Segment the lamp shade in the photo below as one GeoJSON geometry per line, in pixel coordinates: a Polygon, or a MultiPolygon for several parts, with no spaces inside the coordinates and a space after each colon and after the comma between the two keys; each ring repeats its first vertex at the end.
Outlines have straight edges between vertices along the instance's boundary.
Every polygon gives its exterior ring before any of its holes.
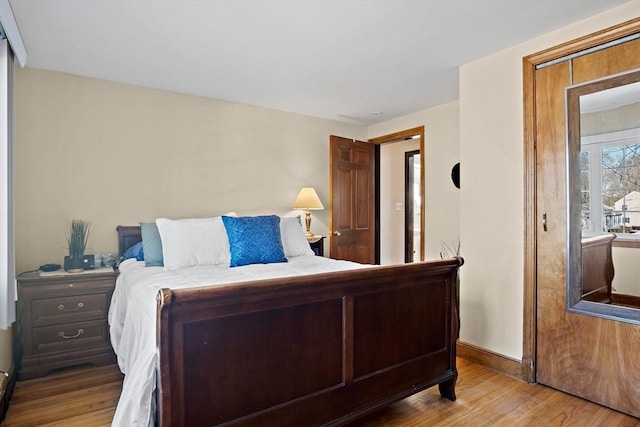
{"type": "Polygon", "coordinates": [[[310,187],[301,189],[292,207],[295,209],[299,209],[318,210],[325,209],[317,194],[314,188],[310,187]]]}

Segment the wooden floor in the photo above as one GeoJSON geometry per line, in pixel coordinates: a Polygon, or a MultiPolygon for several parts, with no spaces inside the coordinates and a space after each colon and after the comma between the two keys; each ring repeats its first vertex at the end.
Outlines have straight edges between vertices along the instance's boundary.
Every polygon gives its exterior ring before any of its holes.
{"type": "MultiPolygon", "coordinates": [[[[640,427],[640,420],[543,386],[526,384],[477,364],[458,358],[459,377],[456,389],[458,399],[454,402],[441,398],[436,386],[390,406],[353,423],[349,427],[400,426],[562,426],[635,426],[640,427]]],[[[26,426],[109,426],[116,406],[123,378],[116,365],[97,368],[79,368],[55,373],[43,378],[18,382],[3,427],[26,426]]]]}

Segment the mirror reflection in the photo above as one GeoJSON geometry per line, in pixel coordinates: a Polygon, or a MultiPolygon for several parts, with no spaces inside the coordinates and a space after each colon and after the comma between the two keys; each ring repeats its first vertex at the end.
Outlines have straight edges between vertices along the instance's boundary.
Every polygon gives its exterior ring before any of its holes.
{"type": "Polygon", "coordinates": [[[569,306],[584,301],[603,303],[618,307],[640,308],[640,70],[567,89],[569,181],[569,245],[570,265],[568,270],[569,290],[569,306]]]}

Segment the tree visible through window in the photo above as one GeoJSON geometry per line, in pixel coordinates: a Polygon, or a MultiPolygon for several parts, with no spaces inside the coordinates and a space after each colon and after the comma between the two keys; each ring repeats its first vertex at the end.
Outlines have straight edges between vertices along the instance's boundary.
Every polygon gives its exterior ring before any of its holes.
{"type": "Polygon", "coordinates": [[[635,132],[636,136],[606,140],[598,142],[583,144],[583,150],[580,154],[580,168],[582,199],[582,231],[599,231],[623,233],[631,233],[640,232],[640,139],[639,132],[635,132]]]}
{"type": "Polygon", "coordinates": [[[590,184],[590,153],[586,151],[582,151],[579,158],[580,164],[581,192],[582,220],[581,230],[590,230],[591,211],[590,206],[590,194],[589,190],[590,184]]]}

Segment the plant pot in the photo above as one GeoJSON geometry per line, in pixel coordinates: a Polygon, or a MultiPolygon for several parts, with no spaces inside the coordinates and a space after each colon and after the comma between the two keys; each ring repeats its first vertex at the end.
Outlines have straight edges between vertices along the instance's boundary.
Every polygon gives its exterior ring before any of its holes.
{"type": "Polygon", "coordinates": [[[76,258],[70,258],[69,256],[65,256],[64,261],[64,266],[65,270],[69,273],[80,273],[84,271],[85,267],[85,261],[84,257],[76,258]]]}

